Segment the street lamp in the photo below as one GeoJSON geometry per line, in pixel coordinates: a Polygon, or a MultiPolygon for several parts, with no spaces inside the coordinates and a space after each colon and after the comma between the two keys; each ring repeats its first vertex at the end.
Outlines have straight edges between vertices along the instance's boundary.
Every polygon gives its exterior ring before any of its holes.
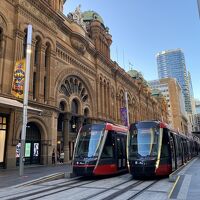
{"type": "Polygon", "coordinates": [[[23,176],[24,172],[24,163],[25,145],[27,120],[27,116],[28,98],[29,83],[30,67],[30,62],[31,52],[32,34],[32,25],[28,25],[27,38],[27,45],[26,58],[25,79],[24,92],[23,109],[23,122],[21,138],[21,144],[20,157],[20,161],[19,165],[20,165],[19,171],[20,169],[19,174],[21,176],[23,176]]]}

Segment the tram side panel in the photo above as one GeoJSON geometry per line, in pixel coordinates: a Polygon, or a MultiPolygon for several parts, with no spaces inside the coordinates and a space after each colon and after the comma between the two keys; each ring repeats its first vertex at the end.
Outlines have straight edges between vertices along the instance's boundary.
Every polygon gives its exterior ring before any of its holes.
{"type": "Polygon", "coordinates": [[[127,165],[126,146],[126,140],[127,136],[125,134],[121,134],[117,132],[111,131],[109,131],[103,148],[99,162],[94,170],[94,175],[106,175],[119,173],[119,172],[127,170],[127,165]]]}

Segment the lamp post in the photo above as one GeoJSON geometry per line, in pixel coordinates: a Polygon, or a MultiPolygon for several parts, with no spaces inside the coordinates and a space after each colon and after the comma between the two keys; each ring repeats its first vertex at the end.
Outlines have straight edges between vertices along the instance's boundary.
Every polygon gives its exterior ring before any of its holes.
{"type": "Polygon", "coordinates": [[[27,38],[27,45],[26,58],[25,79],[24,92],[23,109],[23,122],[21,138],[21,142],[20,159],[20,168],[19,175],[22,176],[23,176],[24,172],[24,162],[25,148],[26,130],[27,120],[27,116],[28,98],[29,83],[30,65],[31,50],[32,34],[32,25],[28,25],[27,38]]]}

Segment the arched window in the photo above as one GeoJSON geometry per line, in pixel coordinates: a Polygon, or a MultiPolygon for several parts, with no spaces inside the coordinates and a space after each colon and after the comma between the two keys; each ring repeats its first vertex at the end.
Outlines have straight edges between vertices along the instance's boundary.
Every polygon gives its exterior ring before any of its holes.
{"type": "Polygon", "coordinates": [[[45,75],[44,80],[44,102],[46,102],[47,98],[47,89],[46,91],[47,83],[47,79],[45,75]]]}
{"type": "Polygon", "coordinates": [[[23,58],[27,57],[26,56],[27,40],[27,29],[24,30],[25,35],[23,41],[23,58]]]}
{"type": "Polygon", "coordinates": [[[34,72],[33,75],[33,100],[37,99],[36,98],[36,72],[34,72]]]}
{"type": "Polygon", "coordinates": [[[60,102],[59,109],[62,111],[66,110],[65,109],[65,103],[64,102],[60,102]]]}
{"type": "Polygon", "coordinates": [[[40,58],[39,60],[40,53],[41,41],[41,40],[39,36],[36,37],[37,42],[36,40],[35,50],[35,54],[34,63],[35,65],[39,65],[40,58]]]}
{"type": "Polygon", "coordinates": [[[0,57],[4,56],[3,55],[3,30],[0,26],[0,57]]]}
{"type": "Polygon", "coordinates": [[[84,116],[87,117],[88,117],[89,113],[89,109],[87,108],[85,108],[84,111],[84,116]]]}
{"type": "MultiPolygon", "coordinates": [[[[59,131],[63,131],[63,121],[64,117],[63,113],[60,113],[58,118],[57,129],[59,131]]],[[[60,102],[59,107],[60,111],[64,111],[65,109],[65,103],[64,102],[60,102]]]]}
{"type": "Polygon", "coordinates": [[[71,106],[71,110],[72,114],[78,114],[78,104],[77,100],[73,99],[72,102],[71,106]]]}
{"type": "Polygon", "coordinates": [[[47,69],[49,67],[50,63],[50,57],[51,47],[49,43],[46,43],[45,57],[45,68],[47,69]]]}

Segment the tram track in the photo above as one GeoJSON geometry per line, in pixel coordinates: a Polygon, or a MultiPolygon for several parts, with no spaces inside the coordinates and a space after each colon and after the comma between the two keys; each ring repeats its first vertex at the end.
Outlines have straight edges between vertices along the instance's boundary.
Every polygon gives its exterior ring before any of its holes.
{"type": "MultiPolygon", "coordinates": [[[[129,186],[118,191],[102,199],[103,200],[110,200],[115,198],[125,193],[138,186],[145,182],[146,181],[139,181],[135,183],[134,183],[129,186]]],[[[144,192],[153,185],[159,181],[157,180],[155,181],[139,191],[133,195],[127,198],[129,199],[126,200],[130,200],[135,198],[144,192]]]]}
{"type": "MultiPolygon", "coordinates": [[[[76,188],[83,188],[87,187],[88,189],[87,185],[92,184],[95,182],[99,181],[99,179],[91,180],[87,181],[89,180],[82,179],[87,182],[79,182],[82,180],[80,179],[76,180],[73,180],[69,181],[68,180],[66,184],[60,185],[60,183],[57,183],[55,187],[50,185],[49,184],[50,188],[41,189],[41,188],[36,191],[30,190],[34,192],[30,192],[22,195],[21,193],[19,194],[14,194],[7,196],[3,197],[7,200],[14,200],[23,199],[25,198],[34,200],[35,199],[40,199],[69,190],[76,188]]],[[[105,198],[102,197],[102,200],[111,200],[121,195],[131,191],[138,186],[139,186],[145,182],[144,180],[137,181],[132,183],[126,187],[122,189],[117,188],[120,187],[118,186],[122,187],[133,180],[134,179],[130,178],[129,179],[117,184],[113,186],[102,190],[81,199],[82,200],[86,200],[93,199],[99,195],[104,195],[105,198]],[[107,196],[106,195],[107,192],[112,191],[112,189],[113,193],[107,196]],[[113,190],[118,190],[116,191],[113,190]]],[[[130,194],[127,200],[135,199],[135,198],[143,193],[153,185],[157,183],[159,181],[157,180],[152,182],[137,192],[130,196],[130,194]]],[[[103,188],[99,188],[97,189],[101,189],[103,188]]]]}
{"type": "MultiPolygon", "coordinates": [[[[80,199],[83,200],[87,200],[97,196],[98,195],[105,193],[118,187],[123,185],[124,184],[125,184],[131,181],[133,179],[129,179],[129,180],[123,182],[109,188],[105,189],[104,190],[99,192],[86,197],[87,198],[80,199]]],[[[137,182],[133,184],[136,184],[141,181],[137,181],[137,182]]],[[[131,187],[133,185],[132,183],[131,187]]]]}
{"type": "MultiPolygon", "coordinates": [[[[6,198],[6,199],[7,200],[16,200],[24,198],[33,196],[44,193],[51,191],[53,191],[54,192],[51,192],[42,196],[41,196],[34,198],[34,197],[30,199],[36,199],[51,195],[57,193],[67,190],[71,189],[85,185],[92,183],[97,181],[98,180],[94,180],[84,183],[80,182],[80,179],[79,179],[76,181],[72,180],[67,182],[66,184],[62,185],[57,184],[56,186],[51,187],[51,184],[49,187],[51,188],[41,189],[41,188],[36,191],[28,193],[22,195],[18,195],[22,193],[20,193],[10,194],[12,195],[1,196],[1,198],[6,198]],[[64,187],[68,187],[69,188],[62,189],[60,188],[64,188],[64,187]],[[58,192],[54,190],[59,190],[58,192]],[[7,198],[5,197],[9,197],[7,198]]],[[[34,190],[32,189],[27,192],[34,190]]]]}
{"type": "Polygon", "coordinates": [[[117,191],[118,192],[115,192],[112,194],[102,199],[103,200],[109,200],[113,199],[126,192],[130,190],[130,189],[134,189],[133,188],[138,186],[145,182],[146,181],[138,181],[130,185],[129,186],[117,191]]]}
{"type": "Polygon", "coordinates": [[[148,189],[159,181],[160,180],[157,180],[147,186],[136,193],[128,198],[127,200],[130,200],[135,199],[135,198],[143,193],[148,189]]]}

